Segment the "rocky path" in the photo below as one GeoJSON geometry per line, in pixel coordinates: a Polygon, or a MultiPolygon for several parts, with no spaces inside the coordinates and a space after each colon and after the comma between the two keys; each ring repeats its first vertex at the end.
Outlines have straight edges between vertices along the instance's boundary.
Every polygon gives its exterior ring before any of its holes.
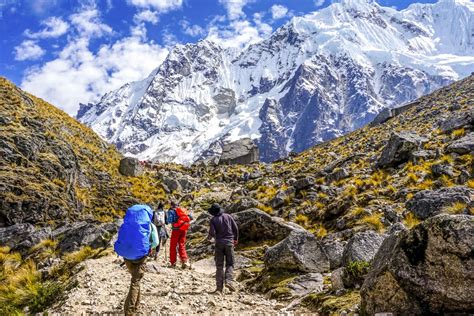
{"type": "MultiPolygon", "coordinates": [[[[194,314],[198,313],[237,314],[276,314],[287,306],[274,300],[269,300],[260,295],[240,290],[236,293],[227,292],[222,296],[210,294],[215,288],[212,261],[206,259],[195,263],[192,270],[173,269],[166,267],[161,257],[156,261],[147,261],[147,272],[142,280],[141,290],[142,296],[141,312],[146,315],[161,314],[194,314]]],[[[83,262],[84,268],[77,276],[78,286],[69,292],[65,301],[48,312],[53,315],[61,314],[80,315],[95,313],[117,314],[123,312],[123,304],[128,291],[130,276],[125,266],[120,266],[121,261],[113,255],[83,262]]]]}

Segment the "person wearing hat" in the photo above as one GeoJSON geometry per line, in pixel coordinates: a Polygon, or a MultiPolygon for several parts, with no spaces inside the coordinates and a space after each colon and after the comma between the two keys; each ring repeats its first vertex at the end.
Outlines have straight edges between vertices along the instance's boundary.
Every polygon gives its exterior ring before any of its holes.
{"type": "Polygon", "coordinates": [[[213,292],[217,294],[222,294],[224,290],[224,286],[232,292],[236,291],[233,281],[234,253],[234,247],[237,245],[239,237],[239,232],[237,224],[231,215],[224,213],[223,209],[217,204],[213,204],[207,211],[213,216],[210,222],[210,227],[208,237],[210,241],[215,240],[215,253],[216,275],[216,290],[213,292]],[[225,274],[224,271],[224,261],[225,263],[225,274]]]}

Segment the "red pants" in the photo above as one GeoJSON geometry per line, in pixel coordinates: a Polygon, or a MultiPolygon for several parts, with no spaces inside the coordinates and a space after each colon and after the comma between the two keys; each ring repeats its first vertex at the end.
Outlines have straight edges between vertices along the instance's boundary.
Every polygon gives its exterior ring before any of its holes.
{"type": "Polygon", "coordinates": [[[185,263],[188,259],[185,246],[186,240],[186,231],[178,230],[172,230],[172,232],[170,242],[170,262],[171,264],[175,264],[177,259],[177,247],[178,249],[180,260],[185,263]]]}

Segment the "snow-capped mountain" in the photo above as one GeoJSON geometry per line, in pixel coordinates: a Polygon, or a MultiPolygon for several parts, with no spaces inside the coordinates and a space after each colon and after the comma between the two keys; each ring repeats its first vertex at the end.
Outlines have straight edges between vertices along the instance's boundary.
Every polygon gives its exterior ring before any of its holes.
{"type": "Polygon", "coordinates": [[[273,33],[269,38],[240,52],[222,48],[210,41],[203,40],[195,44],[178,45],[170,52],[165,61],[144,80],[127,84],[115,91],[107,93],[97,104],[82,105],[76,117],[91,127],[106,140],[115,144],[124,154],[145,159],[190,163],[200,158],[219,153],[223,142],[249,137],[257,140],[262,161],[276,160],[292,151],[300,152],[317,143],[342,135],[367,123],[385,107],[395,107],[468,75],[474,70],[474,4],[469,0],[443,0],[434,4],[414,4],[404,10],[400,11],[363,0],[343,0],[317,12],[301,17],[296,17],[273,33]]]}

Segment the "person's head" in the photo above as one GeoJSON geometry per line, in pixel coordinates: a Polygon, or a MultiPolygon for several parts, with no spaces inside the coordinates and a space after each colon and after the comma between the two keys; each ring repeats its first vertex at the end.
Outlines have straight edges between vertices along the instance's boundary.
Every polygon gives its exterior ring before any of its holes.
{"type": "Polygon", "coordinates": [[[156,210],[162,210],[164,207],[164,203],[161,201],[157,201],[155,204],[156,210]]]}
{"type": "Polygon", "coordinates": [[[223,212],[223,211],[220,205],[216,203],[214,204],[212,204],[210,208],[209,207],[208,211],[211,215],[215,216],[223,212]]]}
{"type": "Polygon", "coordinates": [[[171,200],[170,203],[170,207],[173,209],[177,207],[178,207],[178,202],[175,200],[171,200]]]}

